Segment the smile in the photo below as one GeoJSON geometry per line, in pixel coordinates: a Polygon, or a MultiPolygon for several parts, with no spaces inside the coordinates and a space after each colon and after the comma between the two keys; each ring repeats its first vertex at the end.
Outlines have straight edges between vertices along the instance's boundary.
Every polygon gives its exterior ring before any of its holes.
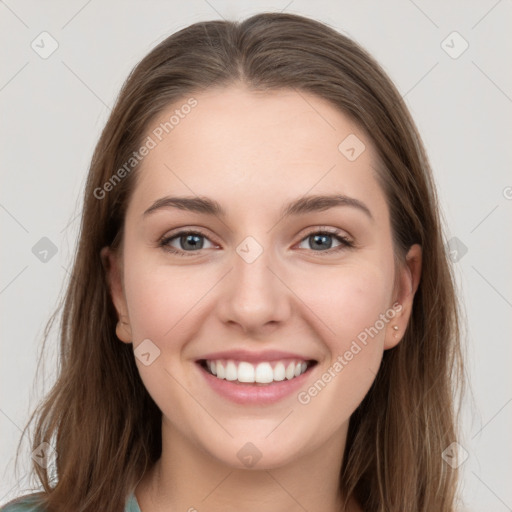
{"type": "Polygon", "coordinates": [[[279,382],[296,378],[305,373],[308,368],[314,364],[314,361],[294,360],[284,360],[274,361],[266,361],[255,364],[245,361],[223,360],[202,360],[201,364],[204,369],[219,379],[243,383],[270,384],[274,382],[279,382]]]}
{"type": "Polygon", "coordinates": [[[273,361],[260,361],[252,363],[242,360],[238,361],[233,359],[202,359],[196,361],[198,369],[209,387],[219,396],[230,401],[244,406],[269,405],[280,401],[296,393],[304,386],[317,365],[317,361],[313,360],[294,359],[280,359],[273,361]]]}

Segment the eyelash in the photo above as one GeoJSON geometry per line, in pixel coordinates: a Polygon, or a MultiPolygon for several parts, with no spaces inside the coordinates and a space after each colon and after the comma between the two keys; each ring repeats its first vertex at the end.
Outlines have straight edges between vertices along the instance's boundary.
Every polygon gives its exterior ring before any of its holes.
{"type": "MultiPolygon", "coordinates": [[[[331,255],[345,249],[355,247],[355,244],[348,238],[342,235],[340,230],[335,230],[329,231],[325,230],[313,230],[306,234],[299,242],[302,242],[311,236],[316,234],[332,236],[342,243],[338,247],[332,248],[325,251],[313,251],[320,255],[331,255]]],[[[201,250],[193,251],[183,251],[167,245],[173,240],[182,236],[191,235],[196,235],[209,239],[206,235],[200,231],[196,230],[184,230],[170,236],[162,238],[159,242],[159,246],[165,251],[174,254],[182,256],[193,256],[201,250]]]]}

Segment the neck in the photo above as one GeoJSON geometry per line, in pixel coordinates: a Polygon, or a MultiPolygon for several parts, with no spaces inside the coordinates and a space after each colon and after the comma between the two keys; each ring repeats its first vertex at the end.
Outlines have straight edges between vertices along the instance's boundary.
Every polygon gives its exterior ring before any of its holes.
{"type": "MultiPolygon", "coordinates": [[[[142,512],[207,510],[213,512],[240,510],[241,504],[245,512],[259,512],[263,509],[269,512],[300,512],[317,510],[321,507],[322,512],[339,512],[343,510],[344,497],[340,494],[339,479],[348,423],[343,428],[343,432],[336,431],[326,443],[318,447],[311,441],[311,450],[277,467],[241,469],[228,466],[201,449],[164,419],[162,426],[162,456],[136,487],[136,496],[142,512]]],[[[360,508],[352,500],[345,510],[349,512],[361,512],[360,508]]]]}

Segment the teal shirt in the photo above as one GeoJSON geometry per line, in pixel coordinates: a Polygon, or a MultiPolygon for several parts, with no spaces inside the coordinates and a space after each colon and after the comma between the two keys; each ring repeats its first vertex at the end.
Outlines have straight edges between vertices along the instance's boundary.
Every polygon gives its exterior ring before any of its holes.
{"type": "MultiPolygon", "coordinates": [[[[0,512],[44,512],[43,508],[38,506],[35,499],[29,495],[25,497],[19,499],[19,501],[0,508],[0,512]]],[[[141,512],[137,501],[135,496],[133,492],[128,496],[125,507],[125,512],[141,512]]]]}

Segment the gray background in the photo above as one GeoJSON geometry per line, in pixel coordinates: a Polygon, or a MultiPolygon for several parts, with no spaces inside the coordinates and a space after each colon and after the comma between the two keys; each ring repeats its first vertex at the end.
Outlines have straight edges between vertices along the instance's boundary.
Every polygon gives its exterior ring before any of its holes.
{"type": "Polygon", "coordinates": [[[36,365],[45,324],[63,291],[75,245],[83,186],[93,149],[121,85],[133,66],[156,44],[175,31],[199,20],[240,19],[261,11],[284,11],[314,17],[358,41],[377,58],[402,93],[423,137],[436,178],[450,242],[458,283],[467,317],[467,350],[473,394],[464,407],[464,437],[460,443],[469,456],[462,466],[465,510],[512,511],[512,433],[511,339],[512,295],[511,276],[512,246],[510,234],[512,203],[511,144],[512,78],[510,68],[512,6],[510,0],[460,1],[320,1],[282,0],[253,2],[229,0],[153,1],[74,0],[69,2],[0,0],[0,38],[4,57],[0,68],[1,156],[0,220],[2,231],[0,282],[1,331],[0,390],[0,504],[25,491],[30,483],[26,476],[30,461],[29,439],[24,439],[19,473],[14,474],[14,456],[21,429],[32,409],[54,381],[58,350],[56,328],[52,333],[45,364],[36,379],[36,365]],[[39,53],[51,49],[51,38],[39,35],[46,30],[59,45],[53,54],[43,59],[39,53]],[[44,254],[45,236],[52,242],[57,252],[44,254]]]}

